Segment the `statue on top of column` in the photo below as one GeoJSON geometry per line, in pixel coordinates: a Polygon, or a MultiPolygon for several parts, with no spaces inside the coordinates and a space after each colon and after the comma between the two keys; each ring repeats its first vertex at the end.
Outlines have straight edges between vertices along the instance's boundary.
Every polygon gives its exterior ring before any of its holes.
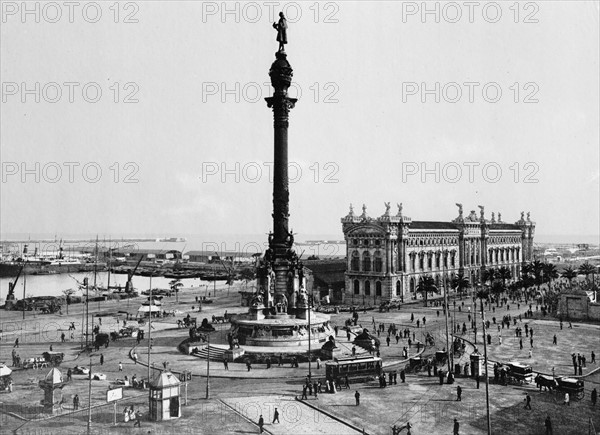
{"type": "Polygon", "coordinates": [[[481,220],[484,220],[484,206],[478,205],[478,207],[480,210],[480,216],[481,220]]]}
{"type": "Polygon", "coordinates": [[[391,215],[390,214],[390,202],[384,202],[385,208],[386,208],[385,213],[384,215],[387,216],[391,215]]]}
{"type": "Polygon", "coordinates": [[[527,212],[527,221],[530,222],[530,212],[527,212]]]}
{"type": "Polygon", "coordinates": [[[282,11],[279,14],[279,20],[277,23],[273,23],[273,28],[277,30],[277,37],[276,39],[279,43],[279,47],[278,51],[285,53],[284,46],[287,42],[287,27],[288,29],[287,21],[282,11]]]}
{"type": "Polygon", "coordinates": [[[402,217],[403,205],[402,203],[397,203],[398,211],[397,215],[398,217],[402,217]]]}

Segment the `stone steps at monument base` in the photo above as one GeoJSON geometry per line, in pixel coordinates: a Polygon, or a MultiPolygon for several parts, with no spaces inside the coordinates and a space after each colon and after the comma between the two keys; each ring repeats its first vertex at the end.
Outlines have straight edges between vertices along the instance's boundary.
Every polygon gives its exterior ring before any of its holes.
{"type": "MultiPolygon", "coordinates": [[[[226,351],[227,350],[217,347],[215,347],[211,345],[210,348],[210,359],[213,360],[222,360],[226,351]]],[[[205,359],[209,356],[208,348],[205,348],[194,354],[194,356],[196,356],[200,358],[205,359]]]]}

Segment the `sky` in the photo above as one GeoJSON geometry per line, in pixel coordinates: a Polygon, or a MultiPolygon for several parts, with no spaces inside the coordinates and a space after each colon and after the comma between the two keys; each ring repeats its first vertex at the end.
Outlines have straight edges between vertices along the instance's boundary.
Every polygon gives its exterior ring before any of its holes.
{"type": "Polygon", "coordinates": [[[290,116],[289,141],[290,178],[290,226],[301,238],[317,234],[341,235],[341,220],[352,203],[358,213],[364,203],[371,217],[383,215],[386,202],[403,204],[403,213],[415,220],[454,220],[458,202],[467,213],[483,204],[488,218],[499,211],[506,222],[518,221],[521,211],[530,211],[539,235],[599,235],[599,2],[478,2],[472,9],[463,2],[216,2],[140,1],[136,2],[82,2],[71,10],[63,2],[3,2],[0,35],[2,97],[0,124],[2,179],[0,186],[0,237],[12,234],[97,234],[116,237],[126,234],[265,234],[271,228],[273,139],[273,116],[263,99],[271,94],[268,72],[278,46],[272,23],[281,9],[288,18],[288,44],[284,47],[295,73],[290,95],[299,99],[290,116]]]}

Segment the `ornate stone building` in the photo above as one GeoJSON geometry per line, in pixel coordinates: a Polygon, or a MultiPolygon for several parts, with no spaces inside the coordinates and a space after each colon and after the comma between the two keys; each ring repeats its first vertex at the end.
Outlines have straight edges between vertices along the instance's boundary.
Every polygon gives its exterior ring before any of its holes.
{"type": "Polygon", "coordinates": [[[424,221],[414,221],[403,214],[402,204],[398,204],[398,212],[393,216],[390,211],[390,203],[385,203],[386,209],[381,217],[371,218],[367,214],[365,205],[360,216],[355,215],[351,205],[348,215],[341,219],[347,250],[347,263],[344,299],[346,303],[367,301],[373,303],[394,299],[403,301],[417,298],[416,288],[421,276],[431,275],[440,289],[444,284],[444,276],[449,289],[451,280],[455,276],[461,274],[475,284],[479,279],[482,270],[506,267],[511,271],[513,278],[518,277],[522,263],[533,260],[533,242],[535,223],[530,220],[529,213],[522,212],[520,220],[512,224],[503,222],[499,212],[497,219],[493,212],[490,220],[484,218],[484,206],[480,206],[480,216],[473,210],[467,217],[463,216],[462,204],[457,204],[460,214],[450,222],[424,221]]]}

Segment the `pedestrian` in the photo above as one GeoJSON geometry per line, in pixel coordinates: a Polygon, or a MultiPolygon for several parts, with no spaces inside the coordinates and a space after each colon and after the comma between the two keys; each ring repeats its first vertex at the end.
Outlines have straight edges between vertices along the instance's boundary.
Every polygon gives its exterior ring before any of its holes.
{"type": "Polygon", "coordinates": [[[597,356],[595,354],[593,350],[591,353],[591,363],[595,363],[596,361],[595,357],[597,356]]]}
{"type": "MultiPolygon", "coordinates": [[[[270,357],[267,357],[266,362],[266,369],[270,369],[271,367],[271,361],[270,357]]],[[[317,357],[317,364],[319,367],[319,360],[317,357]]],[[[318,366],[317,368],[319,368],[318,366]]]]}
{"type": "Polygon", "coordinates": [[[390,343],[390,336],[388,335],[386,339],[387,346],[389,347],[390,343]]]}
{"type": "Polygon", "coordinates": [[[65,334],[63,331],[61,334],[61,342],[63,342],[64,344],[65,340],[65,334]]]}
{"type": "Polygon", "coordinates": [[[357,390],[355,393],[355,396],[356,406],[359,406],[360,404],[360,394],[357,390]]]}
{"type": "Polygon", "coordinates": [[[529,394],[527,393],[525,400],[526,403],[524,409],[528,409],[531,410],[531,398],[529,394]]]}
{"type": "Polygon", "coordinates": [[[119,362],[118,368],[119,372],[122,372],[123,370],[122,362],[119,362]]]}
{"type": "Polygon", "coordinates": [[[72,371],[70,367],[67,371],[67,381],[71,381],[72,379],[72,371]]]}
{"type": "Polygon", "coordinates": [[[321,363],[321,361],[319,357],[317,357],[316,361],[317,365],[317,369],[320,369],[321,363]]]}
{"type": "Polygon", "coordinates": [[[246,362],[247,370],[248,372],[251,371],[251,362],[249,361],[246,362]]]}
{"type": "Polygon", "coordinates": [[[532,352],[533,351],[529,350],[529,358],[532,358],[532,352]]]}
{"type": "Polygon", "coordinates": [[[275,406],[274,415],[274,416],[272,424],[279,423],[280,423],[279,418],[279,413],[276,407],[275,406]]]}
{"type": "Polygon", "coordinates": [[[307,400],[307,386],[305,383],[303,386],[302,396],[301,400],[307,400]]]}
{"type": "Polygon", "coordinates": [[[531,335],[530,340],[530,344],[531,348],[535,347],[533,345],[533,338],[531,335]]]}
{"type": "Polygon", "coordinates": [[[457,401],[462,401],[462,389],[460,385],[458,385],[457,388],[457,401]]]}
{"type": "Polygon", "coordinates": [[[591,399],[593,406],[595,406],[597,401],[597,390],[598,389],[594,388],[591,393],[591,399]]]}
{"type": "Polygon", "coordinates": [[[278,364],[278,366],[282,366],[283,362],[283,354],[280,354],[278,364]]]}
{"type": "Polygon", "coordinates": [[[400,375],[402,384],[403,383],[405,383],[405,370],[403,370],[405,369],[401,370],[400,375]]]}
{"type": "Polygon", "coordinates": [[[16,348],[20,347],[19,346],[19,338],[16,338],[14,346],[16,348]]]}
{"type": "Polygon", "coordinates": [[[258,425],[259,429],[259,433],[263,433],[264,420],[262,415],[259,416],[258,425]]]}
{"type": "Polygon", "coordinates": [[[553,345],[557,345],[557,337],[555,334],[553,337],[553,345]]]}
{"type": "Polygon", "coordinates": [[[459,435],[459,423],[457,419],[455,417],[454,422],[453,431],[453,435],[459,435]]]}
{"type": "Polygon", "coordinates": [[[103,365],[104,361],[104,356],[102,353],[100,356],[100,365],[103,365]]]}
{"type": "Polygon", "coordinates": [[[349,380],[348,375],[345,375],[345,387],[346,389],[350,389],[349,380]]]}
{"type": "Polygon", "coordinates": [[[133,355],[134,364],[137,364],[138,357],[137,352],[134,352],[133,355]]]}
{"type": "Polygon", "coordinates": [[[479,389],[480,387],[480,378],[478,374],[476,377],[476,388],[479,389]]]}
{"type": "Polygon", "coordinates": [[[570,406],[570,398],[569,393],[565,393],[564,400],[564,405],[570,406]]]}
{"type": "Polygon", "coordinates": [[[523,342],[521,338],[519,341],[520,348],[522,351],[523,347],[523,342]]]}
{"type": "Polygon", "coordinates": [[[549,416],[546,417],[545,423],[546,435],[552,435],[552,425],[551,420],[549,416]]]}
{"type": "Polygon", "coordinates": [[[228,363],[227,359],[224,358],[223,361],[224,366],[224,370],[228,370],[228,363]]]}
{"type": "Polygon", "coordinates": [[[134,427],[141,427],[141,420],[142,414],[140,410],[138,408],[138,410],[135,414],[135,420],[134,427]]]}
{"type": "Polygon", "coordinates": [[[78,409],[79,401],[78,395],[76,394],[73,399],[73,406],[75,412],[78,409]]]}

